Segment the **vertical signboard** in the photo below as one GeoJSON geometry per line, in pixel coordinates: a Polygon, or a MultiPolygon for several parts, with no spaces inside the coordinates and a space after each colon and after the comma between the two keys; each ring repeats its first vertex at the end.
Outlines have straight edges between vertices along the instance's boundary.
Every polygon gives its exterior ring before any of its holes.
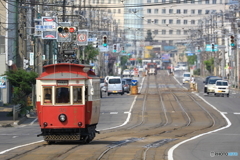
{"type": "Polygon", "coordinates": [[[88,30],[78,30],[76,40],[77,45],[80,46],[84,46],[88,45],[88,30]]]}
{"type": "Polygon", "coordinates": [[[43,32],[42,30],[42,39],[57,39],[57,30],[56,32],[57,24],[58,22],[56,17],[52,18],[54,17],[42,17],[42,23],[44,30],[43,32]]]}
{"type": "Polygon", "coordinates": [[[34,52],[30,52],[29,54],[29,58],[30,60],[29,65],[32,66],[34,65],[34,52]]]}

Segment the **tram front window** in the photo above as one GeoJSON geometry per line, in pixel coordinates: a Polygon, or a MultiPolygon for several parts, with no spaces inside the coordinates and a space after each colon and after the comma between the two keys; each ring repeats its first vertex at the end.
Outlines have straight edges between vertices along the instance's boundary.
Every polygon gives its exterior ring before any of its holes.
{"type": "Polygon", "coordinates": [[[61,103],[70,103],[70,88],[68,87],[59,87],[57,88],[56,89],[56,104],[61,103]]]}
{"type": "Polygon", "coordinates": [[[43,90],[44,96],[43,98],[44,104],[51,104],[52,102],[52,88],[48,87],[44,88],[44,92],[43,90]]]}
{"type": "Polygon", "coordinates": [[[154,65],[150,65],[147,67],[151,68],[155,68],[154,65]]]}
{"type": "Polygon", "coordinates": [[[82,97],[82,87],[73,87],[73,104],[83,104],[82,97]]]}

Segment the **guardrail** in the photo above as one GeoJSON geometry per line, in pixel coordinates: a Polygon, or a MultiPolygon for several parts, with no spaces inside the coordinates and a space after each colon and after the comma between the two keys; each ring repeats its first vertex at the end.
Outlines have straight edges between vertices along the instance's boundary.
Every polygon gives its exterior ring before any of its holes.
{"type": "Polygon", "coordinates": [[[20,112],[21,108],[21,104],[16,104],[18,105],[13,106],[13,119],[15,122],[18,118],[18,116],[20,112]]]}

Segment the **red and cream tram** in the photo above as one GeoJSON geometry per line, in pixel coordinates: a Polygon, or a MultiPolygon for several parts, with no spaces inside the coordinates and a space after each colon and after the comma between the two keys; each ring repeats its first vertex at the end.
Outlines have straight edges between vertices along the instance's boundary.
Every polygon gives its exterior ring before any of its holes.
{"type": "Polygon", "coordinates": [[[36,104],[37,108],[38,120],[42,132],[39,136],[43,136],[45,141],[51,143],[61,141],[80,141],[87,143],[93,140],[95,136],[97,123],[98,124],[100,112],[100,78],[96,76],[94,72],[90,71],[92,66],[88,65],[84,65],[67,63],[61,63],[57,64],[48,65],[44,66],[45,70],[36,80],[36,104]]]}
{"type": "Polygon", "coordinates": [[[147,74],[150,75],[154,74],[155,76],[157,73],[157,63],[147,63],[147,74]]]}

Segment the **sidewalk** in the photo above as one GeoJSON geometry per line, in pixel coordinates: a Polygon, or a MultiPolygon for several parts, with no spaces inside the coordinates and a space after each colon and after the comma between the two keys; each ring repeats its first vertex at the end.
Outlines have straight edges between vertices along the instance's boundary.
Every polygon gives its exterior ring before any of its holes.
{"type": "Polygon", "coordinates": [[[8,105],[10,106],[0,106],[0,127],[12,127],[18,125],[19,125],[24,122],[24,121],[28,119],[25,115],[25,117],[20,117],[15,121],[14,121],[12,116],[8,116],[11,114],[13,107],[13,105],[8,105]]]}

